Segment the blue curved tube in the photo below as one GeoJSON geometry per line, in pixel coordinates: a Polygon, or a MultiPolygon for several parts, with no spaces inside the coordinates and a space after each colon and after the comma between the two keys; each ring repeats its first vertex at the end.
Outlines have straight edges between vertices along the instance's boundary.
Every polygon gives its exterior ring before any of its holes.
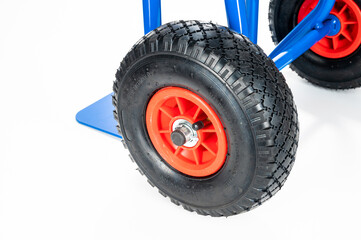
{"type": "MultiPolygon", "coordinates": [[[[291,48],[295,45],[301,43],[308,45],[304,38],[309,32],[316,28],[316,24],[322,24],[328,17],[335,3],[335,0],[320,0],[318,4],[314,10],[303,20],[283,39],[269,56],[271,59],[276,59],[278,55],[283,55],[291,48]]],[[[325,36],[323,36],[319,39],[321,39],[325,36]]]]}
{"type": "Polygon", "coordinates": [[[278,55],[274,58],[273,59],[278,69],[281,70],[292,62],[313,46],[316,43],[329,34],[334,25],[336,21],[334,20],[332,21],[330,20],[325,22],[321,28],[316,29],[312,30],[303,37],[302,39],[303,40],[296,43],[290,48],[278,55]]]}

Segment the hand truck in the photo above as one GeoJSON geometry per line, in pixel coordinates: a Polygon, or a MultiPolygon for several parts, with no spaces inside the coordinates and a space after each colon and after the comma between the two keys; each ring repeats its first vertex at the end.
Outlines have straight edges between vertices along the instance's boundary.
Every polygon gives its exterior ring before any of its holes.
{"type": "Polygon", "coordinates": [[[336,89],[345,89],[361,87],[361,0],[271,0],[269,13],[270,25],[273,41],[278,45],[268,57],[257,44],[259,0],[224,0],[229,27],[220,26],[211,22],[191,21],[176,21],[161,25],[161,0],[143,0],[144,35],[126,55],[117,71],[112,93],[79,112],[76,118],[80,123],[120,138],[130,153],[130,157],[138,166],[139,172],[147,177],[149,183],[176,204],[202,215],[229,216],[248,211],[260,205],[281,189],[293,166],[299,139],[298,117],[292,94],[280,70],[288,65],[302,77],[319,86],[336,89]]]}

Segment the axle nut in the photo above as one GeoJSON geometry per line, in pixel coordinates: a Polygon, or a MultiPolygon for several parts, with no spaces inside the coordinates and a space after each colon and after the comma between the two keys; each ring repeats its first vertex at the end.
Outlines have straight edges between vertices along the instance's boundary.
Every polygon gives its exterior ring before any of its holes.
{"type": "Polygon", "coordinates": [[[186,137],[180,130],[176,130],[172,132],[171,136],[171,140],[175,145],[179,146],[183,146],[186,142],[186,137]]]}

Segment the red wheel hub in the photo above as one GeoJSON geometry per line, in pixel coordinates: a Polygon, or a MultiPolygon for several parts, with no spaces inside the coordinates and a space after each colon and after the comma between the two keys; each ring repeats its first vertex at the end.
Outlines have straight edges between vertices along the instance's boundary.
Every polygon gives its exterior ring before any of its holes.
{"type": "MultiPolygon", "coordinates": [[[[346,57],[353,53],[360,47],[361,41],[361,13],[360,9],[356,3],[352,0],[336,0],[335,6],[330,13],[339,19],[341,26],[339,33],[333,36],[327,36],[314,45],[311,50],[317,54],[324,57],[336,59],[346,57]]],[[[305,0],[300,9],[298,16],[298,23],[302,21],[316,6],[319,0],[305,0]]]]}
{"type": "Polygon", "coordinates": [[[226,135],[222,124],[216,113],[206,101],[196,94],[188,90],[177,87],[167,87],[158,91],[151,99],[147,107],[146,114],[146,125],[149,136],[153,145],[158,152],[167,163],[177,170],[187,175],[198,177],[203,177],[211,175],[215,173],[222,167],[225,162],[227,153],[227,144],[226,135]],[[182,138],[182,130],[184,134],[184,141],[179,144],[174,139],[176,131],[182,138]]]}

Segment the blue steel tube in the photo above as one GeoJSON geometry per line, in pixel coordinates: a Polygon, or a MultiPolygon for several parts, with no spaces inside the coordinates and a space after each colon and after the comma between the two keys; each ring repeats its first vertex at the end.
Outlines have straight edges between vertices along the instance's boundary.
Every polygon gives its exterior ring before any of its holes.
{"type": "Polygon", "coordinates": [[[247,15],[249,27],[249,39],[255,44],[257,44],[258,32],[258,28],[259,8],[259,0],[248,0],[246,1],[247,15]]]}
{"type": "Polygon", "coordinates": [[[273,59],[278,69],[281,70],[289,64],[300,56],[315,44],[327,35],[328,35],[334,25],[335,23],[336,25],[336,20],[329,20],[325,22],[321,28],[312,30],[302,38],[302,40],[296,43],[288,50],[278,55],[273,59]]]}
{"type": "Polygon", "coordinates": [[[225,4],[228,23],[229,28],[248,37],[249,35],[248,21],[247,19],[246,0],[225,0],[225,4]]]}
{"type": "Polygon", "coordinates": [[[283,54],[288,51],[288,49],[292,47],[296,44],[301,46],[304,40],[303,37],[308,33],[315,28],[316,25],[326,21],[335,3],[335,0],[320,0],[315,9],[303,20],[283,39],[269,56],[270,58],[275,59],[278,55],[283,54]]]}
{"type": "Polygon", "coordinates": [[[143,0],[143,14],[144,26],[144,30],[145,34],[146,34],[160,26],[162,22],[161,17],[161,0],[143,0]]]}

